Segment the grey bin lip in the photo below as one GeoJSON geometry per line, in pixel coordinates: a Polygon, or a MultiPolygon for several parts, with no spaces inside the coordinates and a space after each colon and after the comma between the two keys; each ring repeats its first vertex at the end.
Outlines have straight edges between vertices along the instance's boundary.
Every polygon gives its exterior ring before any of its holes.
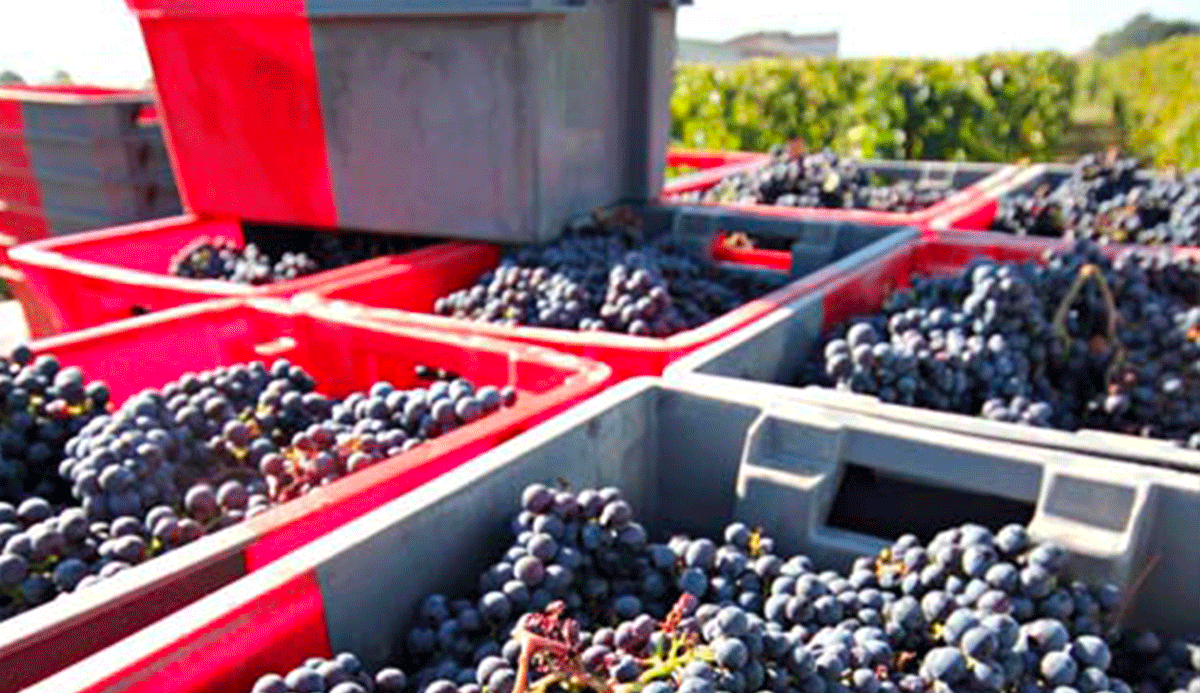
{"type": "Polygon", "coordinates": [[[0,100],[61,105],[77,105],[81,106],[96,105],[148,104],[154,102],[154,95],[150,92],[142,92],[107,94],[77,94],[49,91],[32,90],[12,88],[0,88],[0,100]]]}

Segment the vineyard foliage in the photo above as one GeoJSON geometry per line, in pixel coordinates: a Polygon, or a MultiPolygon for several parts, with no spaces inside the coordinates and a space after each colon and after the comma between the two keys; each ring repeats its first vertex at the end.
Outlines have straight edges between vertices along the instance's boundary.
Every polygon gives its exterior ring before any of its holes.
{"type": "Polygon", "coordinates": [[[1174,38],[1143,50],[1127,52],[1107,62],[1103,68],[1104,78],[1116,94],[1118,124],[1127,131],[1130,149],[1161,164],[1200,169],[1200,35],[1174,38]]]}
{"type": "MultiPolygon", "coordinates": [[[[999,53],[961,60],[883,59],[828,59],[758,60],[727,67],[679,64],[672,103],[673,137],[679,146],[712,149],[763,151],[774,145],[800,140],[809,151],[829,146],[839,152],[864,157],[983,161],[1052,160],[1061,153],[1072,128],[1072,108],[1082,84],[1080,61],[1060,53],[999,53]]],[[[1134,152],[1164,163],[1200,166],[1200,37],[1185,37],[1102,61],[1096,72],[1106,82],[1100,91],[1113,95],[1112,106],[1134,152]]]]}

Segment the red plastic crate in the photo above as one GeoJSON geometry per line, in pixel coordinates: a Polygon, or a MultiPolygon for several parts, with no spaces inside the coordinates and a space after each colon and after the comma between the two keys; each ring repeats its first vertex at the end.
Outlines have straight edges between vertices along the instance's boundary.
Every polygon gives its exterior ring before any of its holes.
{"type": "Polygon", "coordinates": [[[704,325],[664,338],[637,336],[604,332],[585,332],[542,327],[510,326],[462,320],[431,314],[435,299],[473,284],[479,276],[495,267],[503,255],[501,247],[492,244],[464,243],[437,254],[429,253],[403,266],[385,267],[327,282],[314,289],[310,297],[296,299],[341,301],[340,309],[351,312],[365,320],[422,326],[454,334],[477,334],[535,344],[601,361],[612,367],[614,379],[661,374],[670,362],[749,323],[780,306],[822,286],[869,259],[888,252],[914,235],[902,230],[850,254],[767,295],[751,301],[704,325]]]}
{"type": "Polygon", "coordinates": [[[317,311],[304,312],[281,300],[229,300],[198,304],[33,343],[35,352],[55,354],[64,365],[80,366],[89,377],[109,383],[115,405],[145,388],[160,386],[187,372],[240,362],[286,358],[310,371],[322,393],[338,398],[369,387],[378,380],[388,380],[401,387],[415,386],[414,366],[419,363],[448,369],[476,382],[517,387],[517,404],[269,511],[134,568],[114,578],[0,623],[0,668],[8,691],[34,682],[127,635],[248,572],[254,571],[301,545],[468,460],[600,390],[609,379],[609,369],[601,364],[531,346],[395,326],[371,325],[317,311]]]}
{"type": "MultiPolygon", "coordinates": [[[[958,273],[973,260],[986,257],[1000,262],[1038,261],[1047,251],[1064,246],[1062,240],[973,231],[944,231],[903,245],[890,254],[878,256],[781,310],[678,361],[667,372],[667,377],[715,382],[726,388],[758,388],[762,395],[843,408],[886,419],[911,422],[917,416],[923,426],[987,438],[1200,472],[1200,454],[1167,441],[1098,430],[1065,431],[990,420],[975,416],[882,402],[876,397],[813,385],[798,385],[805,361],[820,353],[821,336],[850,317],[875,314],[893,292],[910,286],[912,276],[949,276],[958,273]]],[[[1200,248],[1173,248],[1171,253],[1200,260],[1200,248]]],[[[1137,246],[1112,244],[1101,246],[1110,257],[1137,246]]]]}
{"type": "Polygon", "coordinates": [[[239,221],[202,219],[192,214],[39,241],[11,250],[10,262],[25,274],[38,298],[47,307],[54,334],[66,332],[146,313],[213,298],[260,295],[289,296],[331,280],[390,265],[402,265],[429,254],[438,254],[445,246],[435,245],[405,254],[377,258],[341,268],[260,287],[218,280],[200,280],[177,277],[167,274],[171,257],[189,242],[200,237],[223,238],[244,243],[243,229],[239,221]]]}

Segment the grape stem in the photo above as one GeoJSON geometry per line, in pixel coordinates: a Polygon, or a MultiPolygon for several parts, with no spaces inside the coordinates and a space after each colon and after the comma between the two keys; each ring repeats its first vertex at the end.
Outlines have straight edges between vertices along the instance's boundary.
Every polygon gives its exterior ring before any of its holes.
{"type": "Polygon", "coordinates": [[[1113,373],[1125,362],[1125,350],[1118,336],[1117,327],[1119,316],[1111,289],[1100,268],[1094,264],[1089,263],[1082,266],[1072,284],[1056,310],[1052,324],[1056,333],[1064,345],[1064,352],[1069,350],[1071,338],[1065,324],[1070,308],[1088,280],[1094,280],[1099,288],[1108,314],[1107,327],[1108,338],[1115,351],[1114,358],[1108,369],[1107,378],[1111,382],[1113,373]]]}
{"type": "Polygon", "coordinates": [[[611,689],[606,682],[587,673],[577,661],[570,647],[564,643],[522,629],[518,634],[521,645],[521,653],[518,665],[517,680],[512,693],[544,693],[550,685],[565,680],[570,680],[598,693],[611,693],[611,689]],[[567,663],[567,671],[554,672],[533,683],[529,682],[531,662],[534,656],[541,651],[547,651],[553,654],[557,660],[567,663]]]}

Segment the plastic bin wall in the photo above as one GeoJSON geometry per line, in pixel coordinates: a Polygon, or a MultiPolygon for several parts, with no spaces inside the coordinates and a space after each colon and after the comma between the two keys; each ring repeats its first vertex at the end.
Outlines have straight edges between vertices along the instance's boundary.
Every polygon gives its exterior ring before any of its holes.
{"type": "Polygon", "coordinates": [[[116,320],[211,298],[257,295],[288,296],[328,281],[391,264],[403,264],[427,252],[437,255],[439,245],[406,254],[384,257],[287,281],[259,287],[218,280],[187,279],[168,274],[171,257],[190,242],[200,237],[223,238],[244,243],[243,225],[238,221],[203,219],[188,215],[161,219],[29,244],[11,251],[10,260],[27,278],[50,318],[52,334],[85,328],[116,320]]]}
{"type": "MultiPolygon", "coordinates": [[[[487,244],[464,244],[449,252],[427,254],[405,266],[387,268],[323,283],[306,300],[339,301],[340,308],[368,320],[418,325],[452,333],[481,334],[539,345],[592,358],[612,366],[615,378],[661,374],[665,366],[685,354],[764,315],[779,306],[817,288],[866,261],[891,250],[917,235],[916,230],[844,224],[800,223],[793,219],[769,214],[731,214],[717,208],[660,207],[643,210],[643,227],[652,233],[670,233],[686,240],[699,256],[708,257],[715,238],[730,229],[744,229],[796,239],[790,259],[794,281],[779,290],[748,303],[704,325],[662,339],[602,332],[582,332],[539,327],[505,326],[432,315],[434,300],[449,293],[472,285],[480,275],[496,266],[502,255],[501,247],[487,244]]],[[[743,267],[744,271],[764,271],[756,267],[743,267]]]]}
{"type": "Polygon", "coordinates": [[[568,215],[618,201],[650,199],[660,190],[667,143],[674,48],[674,3],[616,0],[577,2],[471,2],[392,5],[331,0],[258,2],[251,13],[222,1],[129,0],[138,15],[159,88],[159,103],[186,208],[198,213],[263,221],[525,243],[556,236],[568,215]]]}
{"type": "Polygon", "coordinates": [[[286,358],[311,372],[321,392],[336,398],[367,389],[377,380],[388,380],[400,387],[415,387],[414,364],[450,369],[477,383],[512,384],[519,390],[517,404],[251,519],[145,563],[99,585],[55,600],[51,603],[0,623],[0,664],[6,691],[26,686],[119,639],[354,518],[480,454],[599,390],[608,377],[608,369],[600,364],[527,346],[394,327],[366,326],[328,316],[301,314],[283,302],[230,300],[192,306],[34,343],[37,352],[55,354],[64,365],[79,365],[91,378],[108,381],[116,404],[145,388],[161,386],[187,372],[247,361],[286,358]]]}
{"type": "MultiPolygon", "coordinates": [[[[822,334],[849,317],[874,313],[894,290],[908,286],[911,275],[948,275],[958,271],[979,256],[1018,262],[1038,259],[1045,251],[1061,244],[1044,239],[1021,238],[993,233],[946,232],[937,239],[923,239],[861,265],[850,274],[829,283],[742,330],[689,355],[669,368],[666,377],[718,381],[728,388],[760,388],[761,396],[827,404],[898,421],[912,421],[919,411],[920,423],[931,428],[968,433],[994,440],[1009,441],[1200,472],[1200,452],[1185,450],[1169,442],[1095,430],[1071,432],[987,420],[982,418],[885,403],[874,397],[816,386],[798,386],[806,362],[820,356],[822,334]]],[[[1119,252],[1120,246],[1112,246],[1110,252],[1119,252]]]]}
{"type": "Polygon", "coordinates": [[[654,540],[666,540],[673,531],[717,538],[726,523],[737,518],[774,536],[778,554],[808,553],[818,565],[844,567],[853,556],[875,553],[906,530],[928,539],[935,530],[971,520],[995,527],[1010,522],[1027,523],[1034,538],[1059,542],[1072,552],[1072,568],[1081,578],[1130,585],[1150,555],[1159,561],[1131,603],[1131,620],[1170,631],[1194,625],[1193,614],[1178,606],[1200,600],[1200,569],[1189,541],[1176,528],[1200,524],[1200,489],[1194,476],[1002,443],[982,450],[975,439],[829,410],[796,406],[772,406],[730,390],[684,387],[640,379],[620,385],[312,544],[31,689],[30,693],[202,693],[239,693],[250,690],[258,675],[299,665],[305,658],[349,650],[358,654],[370,670],[399,661],[399,647],[422,599],[428,594],[465,595],[476,587],[475,577],[503,553],[524,485],[565,479],[575,488],[617,486],[654,540]],[[849,467],[875,471],[880,488],[857,484],[849,467]]]}

